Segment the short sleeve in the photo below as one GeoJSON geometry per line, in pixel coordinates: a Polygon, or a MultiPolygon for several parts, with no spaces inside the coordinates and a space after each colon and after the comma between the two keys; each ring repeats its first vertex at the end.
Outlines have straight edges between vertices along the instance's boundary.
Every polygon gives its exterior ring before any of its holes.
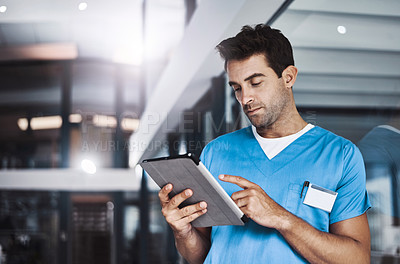
{"type": "Polygon", "coordinates": [[[354,144],[350,143],[344,146],[343,153],[343,172],[342,177],[338,184],[337,189],[338,195],[330,215],[330,224],[359,216],[368,210],[371,206],[366,189],[366,177],[364,164],[362,156],[358,148],[354,144]]]}

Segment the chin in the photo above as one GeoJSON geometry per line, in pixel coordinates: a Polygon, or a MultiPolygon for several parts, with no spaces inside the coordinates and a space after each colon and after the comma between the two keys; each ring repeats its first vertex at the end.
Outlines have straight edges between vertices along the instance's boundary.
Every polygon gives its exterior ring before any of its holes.
{"type": "Polygon", "coordinates": [[[267,125],[263,122],[262,122],[259,120],[254,120],[250,119],[251,124],[257,128],[264,128],[269,125],[267,125]]]}
{"type": "Polygon", "coordinates": [[[268,121],[264,120],[260,120],[259,118],[249,118],[250,121],[252,125],[259,129],[264,129],[269,127],[273,125],[273,122],[268,121]]]}

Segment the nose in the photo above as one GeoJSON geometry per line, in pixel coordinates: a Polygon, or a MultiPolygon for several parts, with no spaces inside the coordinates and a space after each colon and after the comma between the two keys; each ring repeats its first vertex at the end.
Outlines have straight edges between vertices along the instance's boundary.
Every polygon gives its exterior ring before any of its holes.
{"type": "Polygon", "coordinates": [[[250,104],[254,101],[254,95],[250,88],[244,88],[244,86],[241,90],[240,95],[238,97],[240,98],[237,98],[239,102],[240,102],[242,106],[250,104]]]}

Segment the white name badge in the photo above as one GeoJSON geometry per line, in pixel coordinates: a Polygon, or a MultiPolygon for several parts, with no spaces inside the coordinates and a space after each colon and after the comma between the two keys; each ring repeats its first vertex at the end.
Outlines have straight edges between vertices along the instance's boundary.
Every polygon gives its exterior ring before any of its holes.
{"type": "Polygon", "coordinates": [[[335,201],[338,193],[321,187],[310,183],[306,194],[303,203],[307,205],[321,209],[330,213],[334,204],[335,201]]]}

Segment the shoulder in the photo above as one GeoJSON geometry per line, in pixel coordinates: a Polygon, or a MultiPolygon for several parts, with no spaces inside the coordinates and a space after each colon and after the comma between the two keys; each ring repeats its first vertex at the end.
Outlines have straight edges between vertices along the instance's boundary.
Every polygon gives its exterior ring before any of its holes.
{"type": "Polygon", "coordinates": [[[316,139],[322,147],[328,153],[330,157],[335,157],[336,161],[346,170],[346,167],[352,167],[351,163],[352,164],[358,164],[359,166],[363,166],[364,162],[360,151],[354,143],[347,139],[332,132],[317,126],[311,131],[315,134],[316,139]]]}
{"type": "Polygon", "coordinates": [[[237,144],[239,144],[242,140],[254,137],[251,130],[250,126],[241,129],[218,137],[207,144],[206,148],[218,148],[222,146],[227,145],[231,146],[237,144]]]}
{"type": "Polygon", "coordinates": [[[207,144],[203,150],[200,158],[204,163],[211,162],[209,157],[213,157],[213,159],[218,159],[218,157],[223,158],[229,152],[241,149],[243,146],[243,142],[248,139],[255,138],[251,130],[251,126],[250,126],[218,137],[207,144]]]}
{"type": "MultiPolygon", "coordinates": [[[[353,181],[355,177],[363,181],[365,180],[365,176],[364,161],[360,151],[356,145],[348,139],[344,138],[324,129],[318,127],[319,131],[327,141],[326,145],[331,155],[337,159],[337,163],[340,167],[342,171],[341,179],[338,184],[338,186],[344,185],[346,182],[353,181]]],[[[363,182],[364,186],[366,184],[363,182]]]]}
{"type": "Polygon", "coordinates": [[[352,143],[349,140],[330,131],[316,125],[312,131],[315,130],[315,134],[319,135],[331,141],[334,141],[338,143],[342,143],[346,144],[347,143],[352,143]]]}
{"type": "Polygon", "coordinates": [[[351,149],[357,149],[356,145],[354,143],[347,139],[332,132],[320,127],[316,126],[315,126],[313,130],[313,131],[317,137],[318,135],[322,141],[323,140],[325,144],[329,145],[333,145],[340,148],[344,151],[351,149]]]}
{"type": "Polygon", "coordinates": [[[242,138],[247,137],[253,137],[253,132],[252,134],[251,126],[249,126],[226,134],[218,137],[212,141],[211,142],[228,140],[228,141],[242,138]]]}

